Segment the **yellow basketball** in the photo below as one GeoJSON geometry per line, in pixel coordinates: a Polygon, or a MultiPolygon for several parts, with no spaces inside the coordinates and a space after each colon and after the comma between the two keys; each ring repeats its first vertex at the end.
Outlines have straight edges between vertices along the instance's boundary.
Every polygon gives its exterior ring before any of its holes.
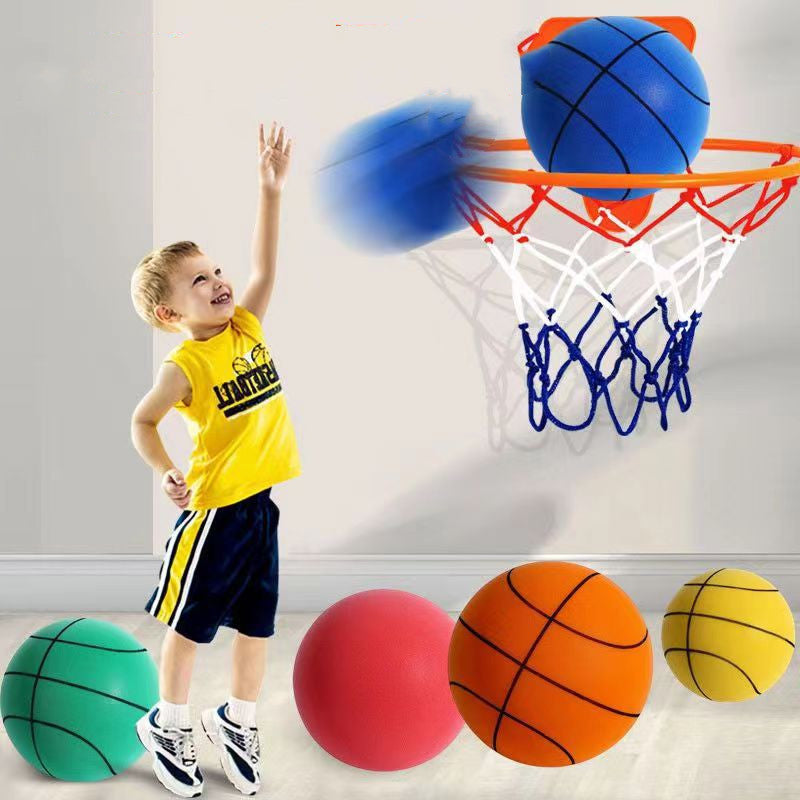
{"type": "Polygon", "coordinates": [[[671,601],[662,623],[662,644],[666,661],[674,674],[682,684],[700,696],[717,701],[742,701],[764,693],[778,681],[788,666],[794,650],[795,627],[791,610],[782,595],[771,583],[755,573],[737,569],[724,568],[710,571],[685,584],[671,601]]]}

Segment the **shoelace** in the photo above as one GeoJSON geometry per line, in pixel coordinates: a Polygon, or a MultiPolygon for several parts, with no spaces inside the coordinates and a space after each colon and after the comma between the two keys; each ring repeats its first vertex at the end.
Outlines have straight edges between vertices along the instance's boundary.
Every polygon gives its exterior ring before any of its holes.
{"type": "Polygon", "coordinates": [[[248,729],[245,735],[245,744],[246,752],[257,760],[260,758],[260,747],[258,733],[256,727],[251,729],[248,729]]]}
{"type": "Polygon", "coordinates": [[[175,738],[177,754],[184,764],[193,764],[196,760],[196,753],[195,744],[192,732],[179,732],[175,738]]]}
{"type": "Polygon", "coordinates": [[[253,764],[257,763],[260,757],[260,748],[257,728],[245,728],[241,731],[234,731],[227,727],[224,730],[226,736],[231,741],[241,750],[245,753],[247,757],[253,764]]]}
{"type": "Polygon", "coordinates": [[[223,732],[225,737],[243,751],[250,757],[254,756],[260,758],[260,748],[257,728],[243,728],[236,730],[228,726],[223,726],[223,732]]]}

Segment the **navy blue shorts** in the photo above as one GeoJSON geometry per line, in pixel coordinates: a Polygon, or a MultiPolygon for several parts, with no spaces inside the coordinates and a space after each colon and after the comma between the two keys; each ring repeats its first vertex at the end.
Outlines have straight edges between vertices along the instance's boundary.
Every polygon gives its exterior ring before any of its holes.
{"type": "Polygon", "coordinates": [[[158,586],[144,607],[146,611],[185,637],[200,644],[212,641],[219,626],[231,627],[248,636],[267,637],[273,635],[278,596],[278,547],[277,534],[279,510],[271,498],[269,488],[231,505],[217,508],[182,512],[166,545],[166,552],[159,574],[158,586]]]}

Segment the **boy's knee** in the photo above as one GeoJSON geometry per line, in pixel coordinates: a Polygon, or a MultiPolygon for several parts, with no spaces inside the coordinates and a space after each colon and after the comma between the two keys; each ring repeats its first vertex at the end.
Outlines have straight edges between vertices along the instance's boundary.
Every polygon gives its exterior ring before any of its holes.
{"type": "Polygon", "coordinates": [[[174,628],[169,628],[166,635],[165,639],[171,639],[174,643],[183,648],[190,649],[195,648],[198,643],[179,633],[174,628]]]}

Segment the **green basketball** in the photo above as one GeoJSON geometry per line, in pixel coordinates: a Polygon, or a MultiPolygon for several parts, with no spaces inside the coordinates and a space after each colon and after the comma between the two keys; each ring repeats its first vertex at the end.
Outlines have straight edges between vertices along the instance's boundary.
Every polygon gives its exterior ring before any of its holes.
{"type": "Polygon", "coordinates": [[[99,781],[123,772],[145,752],[136,734],[135,722],[159,700],[157,667],[146,649],[128,632],[108,622],[87,618],[61,619],[43,627],[21,644],[8,665],[0,689],[0,710],[7,734],[22,757],[43,774],[67,781],[99,781]]]}

